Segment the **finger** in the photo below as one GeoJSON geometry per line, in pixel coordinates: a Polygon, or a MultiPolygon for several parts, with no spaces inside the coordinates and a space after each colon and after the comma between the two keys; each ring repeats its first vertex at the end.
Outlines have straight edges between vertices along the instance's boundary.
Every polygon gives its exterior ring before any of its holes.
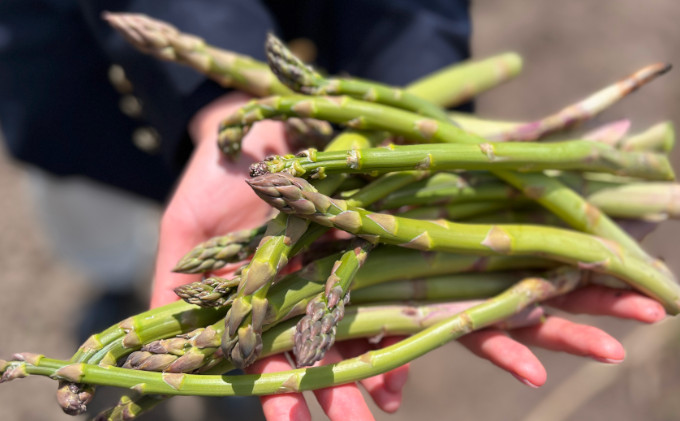
{"type": "MultiPolygon", "coordinates": [[[[408,375],[410,368],[410,363],[407,363],[384,374],[384,383],[386,390],[400,394],[408,379],[408,375]]],[[[380,343],[381,348],[387,347],[397,343],[406,337],[401,336],[385,337],[380,343]]]]}
{"type": "Polygon", "coordinates": [[[555,351],[566,352],[574,355],[591,357],[599,361],[610,363],[618,363],[624,360],[625,351],[622,345],[615,339],[605,332],[595,327],[576,323],[554,316],[548,316],[542,324],[535,326],[517,329],[510,332],[513,337],[524,344],[536,346],[555,351]]]}
{"type": "MultiPolygon", "coordinates": [[[[374,418],[355,382],[346,384],[322,389],[315,390],[314,393],[319,403],[330,420],[355,420],[364,421],[373,420],[374,418]]],[[[322,365],[335,363],[341,361],[343,358],[336,348],[332,347],[327,352],[323,359],[315,365],[322,365]]]]}
{"type": "Polygon", "coordinates": [[[660,321],[665,317],[665,311],[661,304],[650,298],[633,291],[619,290],[596,285],[592,285],[577,290],[568,294],[554,298],[545,303],[551,306],[575,314],[607,315],[621,318],[632,319],[648,323],[660,321]]]}
{"type": "MultiPolygon", "coordinates": [[[[407,379],[408,371],[408,364],[383,374],[364,379],[360,381],[361,385],[368,392],[375,403],[382,410],[388,413],[392,413],[398,410],[401,404],[402,398],[402,389],[407,379]]],[[[345,358],[351,358],[369,351],[375,347],[366,340],[360,340],[344,341],[337,346],[338,349],[345,358]]],[[[386,338],[381,341],[381,346],[388,346],[400,340],[400,338],[386,338]]]]}
{"type": "MultiPolygon", "coordinates": [[[[265,417],[268,421],[279,421],[300,420],[302,421],[311,420],[311,415],[302,393],[287,393],[289,394],[272,395],[260,397],[265,417]]],[[[257,361],[245,370],[247,373],[256,374],[289,370],[293,369],[282,353],[257,361]]]]}
{"type": "Polygon", "coordinates": [[[507,371],[520,381],[531,387],[539,387],[545,383],[547,376],[545,369],[536,356],[524,345],[507,336],[502,331],[495,329],[486,329],[470,333],[457,340],[476,355],[489,361],[495,365],[507,371]]]}

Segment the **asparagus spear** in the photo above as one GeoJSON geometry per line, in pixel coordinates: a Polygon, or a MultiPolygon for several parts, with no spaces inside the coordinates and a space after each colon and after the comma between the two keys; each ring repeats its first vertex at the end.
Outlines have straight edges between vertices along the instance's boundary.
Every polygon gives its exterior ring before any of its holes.
{"type": "Polygon", "coordinates": [[[273,34],[269,33],[265,46],[268,61],[270,68],[283,84],[288,86],[291,90],[309,95],[345,95],[409,110],[425,116],[444,121],[451,121],[449,115],[441,108],[405,90],[373,82],[343,78],[325,78],[311,67],[305,64],[299,59],[273,34]]]}
{"type": "Polygon", "coordinates": [[[264,232],[264,227],[260,228],[236,231],[223,236],[215,237],[198,245],[181,259],[172,271],[184,273],[199,273],[219,269],[227,264],[242,261],[252,254],[260,241],[264,232]]]}
{"type": "Polygon", "coordinates": [[[307,229],[308,221],[282,214],[271,221],[263,239],[247,267],[243,270],[241,280],[237,293],[227,314],[225,322],[226,326],[222,343],[223,352],[240,368],[250,365],[259,354],[261,347],[261,336],[264,318],[268,304],[266,294],[275,276],[287,263],[291,248],[307,229]]]}
{"type": "Polygon", "coordinates": [[[547,227],[500,225],[473,225],[457,224],[444,221],[419,221],[390,215],[375,213],[349,206],[342,200],[334,199],[319,193],[306,180],[292,177],[284,172],[262,176],[249,180],[249,184],[259,196],[280,211],[306,218],[318,223],[338,228],[370,240],[423,250],[438,250],[459,253],[498,254],[512,254],[542,256],[619,277],[635,288],[661,302],[669,314],[677,314],[680,309],[680,285],[670,282],[662,273],[655,270],[638,257],[614,243],[582,233],[547,227]]]}
{"type": "Polygon", "coordinates": [[[102,16],[114,28],[131,44],[143,53],[152,55],[158,59],[176,62],[189,66],[207,75],[223,86],[236,88],[256,96],[263,96],[277,94],[287,94],[291,91],[279,82],[275,76],[271,73],[265,64],[243,55],[210,46],[200,37],[180,32],[177,28],[167,23],[140,14],[114,13],[107,12],[102,16]]]}
{"type": "Polygon", "coordinates": [[[643,152],[622,152],[602,143],[575,140],[540,144],[517,142],[470,144],[392,145],[386,147],[344,151],[320,152],[309,150],[294,157],[273,157],[251,166],[251,176],[257,176],[269,172],[285,171],[297,177],[308,174],[313,178],[338,172],[380,173],[408,170],[503,170],[540,171],[549,169],[600,172],[657,180],[674,180],[673,169],[665,155],[643,152]]]}
{"type": "Polygon", "coordinates": [[[367,255],[374,245],[360,240],[352,249],[344,253],[340,259],[336,261],[325,285],[325,292],[317,299],[311,300],[307,306],[306,316],[301,319],[297,326],[294,351],[298,366],[309,366],[320,360],[334,343],[337,325],[344,316],[345,307],[349,302],[350,297],[349,292],[350,286],[367,255]]]}
{"type": "Polygon", "coordinates": [[[481,93],[499,85],[513,78],[522,70],[522,58],[516,53],[508,52],[480,60],[468,60],[443,69],[422,79],[416,81],[409,85],[409,91],[416,96],[426,99],[442,107],[450,108],[464,103],[481,93]]]}
{"type": "Polygon", "coordinates": [[[675,139],[674,127],[672,122],[666,121],[657,124],[638,134],[625,138],[617,146],[624,150],[649,150],[668,153],[672,150],[675,139]]]}
{"type": "Polygon", "coordinates": [[[175,288],[174,292],[186,302],[202,307],[222,307],[231,304],[234,298],[235,289],[241,281],[240,277],[236,277],[232,279],[228,279],[217,277],[211,277],[201,281],[183,285],[175,288]]]}
{"type": "Polygon", "coordinates": [[[671,65],[666,63],[656,63],[644,67],[625,78],[593,94],[582,100],[538,121],[532,122],[501,132],[487,136],[488,139],[498,141],[509,141],[513,140],[524,141],[535,140],[557,130],[563,129],[586,120],[592,118],[616,102],[645,84],[666,73],[671,69],[671,65]]]}
{"type": "Polygon", "coordinates": [[[259,395],[296,392],[321,388],[352,382],[388,371],[412,360],[463,335],[505,319],[536,303],[570,291],[582,283],[581,272],[574,269],[551,275],[547,278],[527,278],[495,297],[432,325],[397,344],[337,363],[325,366],[254,375],[197,375],[174,373],[154,373],[115,367],[103,367],[87,364],[74,364],[37,355],[25,358],[21,355],[15,355],[15,360],[0,364],[3,382],[33,374],[49,376],[57,379],[90,384],[103,384],[120,387],[128,387],[145,394],[192,395],[222,396],[229,395],[259,395]]]}

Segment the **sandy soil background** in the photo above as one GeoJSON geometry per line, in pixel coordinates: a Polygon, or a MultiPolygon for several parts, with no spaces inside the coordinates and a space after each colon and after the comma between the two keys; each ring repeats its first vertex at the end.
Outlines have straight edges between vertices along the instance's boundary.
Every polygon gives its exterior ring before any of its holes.
{"type": "MultiPolygon", "coordinates": [[[[575,420],[580,419],[657,420],[680,420],[680,357],[680,320],[669,320],[651,327],[617,320],[579,316],[574,318],[598,325],[622,340],[627,350],[627,361],[617,366],[607,366],[571,356],[536,350],[550,374],[546,386],[532,390],[490,364],[469,354],[454,342],[415,362],[402,409],[392,416],[375,412],[380,420],[448,419],[488,421],[503,420],[575,420]]],[[[518,51],[525,59],[525,71],[515,80],[479,98],[478,113],[489,117],[520,120],[536,118],[557,109],[651,62],[666,61],[680,66],[680,30],[677,25],[680,10],[673,0],[640,1],[619,0],[544,2],[533,0],[491,0],[474,2],[474,56],[481,57],[508,50],[518,51]]],[[[7,358],[15,351],[35,351],[67,359],[77,347],[71,331],[82,302],[92,296],[93,291],[82,274],[58,260],[45,241],[23,189],[23,168],[11,163],[0,150],[0,262],[2,289],[0,296],[0,357],[7,358]]],[[[675,70],[603,114],[596,122],[603,122],[630,117],[635,131],[665,119],[680,123],[680,71],[675,70]]],[[[32,378],[0,386],[0,420],[70,420],[54,404],[54,383],[43,378],[32,378]]],[[[646,249],[666,260],[675,273],[680,274],[677,240],[680,236],[680,224],[668,221],[645,241],[646,249]]],[[[202,419],[189,414],[201,404],[192,399],[180,399],[160,419],[202,419]]],[[[673,155],[676,169],[680,169],[677,149],[673,155]]],[[[316,419],[324,416],[315,408],[316,419]]]]}

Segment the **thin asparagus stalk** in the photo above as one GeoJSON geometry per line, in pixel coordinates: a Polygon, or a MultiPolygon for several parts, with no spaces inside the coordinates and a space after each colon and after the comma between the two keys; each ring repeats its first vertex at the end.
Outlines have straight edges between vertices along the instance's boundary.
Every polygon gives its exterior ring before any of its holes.
{"type": "Polygon", "coordinates": [[[490,140],[501,141],[528,141],[537,139],[555,131],[564,129],[592,118],[616,102],[647,83],[671,70],[671,65],[666,63],[657,63],[646,66],[625,78],[591,95],[584,99],[540,120],[525,124],[510,130],[487,136],[490,140]]]}
{"type": "Polygon", "coordinates": [[[366,207],[376,202],[383,200],[391,194],[401,189],[426,177],[429,173],[426,171],[401,171],[399,172],[385,174],[355,192],[345,199],[356,206],[366,207]]]}
{"type": "Polygon", "coordinates": [[[638,290],[659,301],[671,315],[680,312],[680,285],[669,282],[665,275],[649,266],[646,262],[615,243],[582,233],[557,228],[519,225],[472,225],[458,224],[445,221],[419,221],[385,214],[375,213],[349,206],[342,200],[334,199],[319,193],[305,179],[295,178],[284,172],[262,176],[249,180],[249,184],[262,199],[281,211],[309,219],[317,223],[341,229],[369,240],[423,250],[435,250],[459,253],[532,255],[545,257],[619,277],[638,290]]]}
{"type": "Polygon", "coordinates": [[[618,145],[628,132],[632,123],[627,119],[620,120],[605,124],[588,132],[583,135],[583,139],[604,143],[613,147],[617,147],[618,145]]]}
{"type": "Polygon", "coordinates": [[[449,114],[453,120],[457,122],[465,131],[473,133],[484,138],[488,134],[492,134],[504,130],[508,130],[524,123],[523,122],[496,120],[492,120],[468,113],[460,112],[450,112],[449,114]]]}
{"type": "Polygon", "coordinates": [[[439,206],[420,207],[412,209],[399,213],[399,216],[408,218],[419,219],[445,219],[451,221],[462,221],[473,217],[491,214],[495,214],[500,211],[505,210],[512,209],[512,207],[520,207],[529,203],[528,201],[517,200],[509,204],[499,201],[472,202],[456,203],[447,205],[439,206]]]}
{"type": "Polygon", "coordinates": [[[207,44],[202,38],[181,32],[170,24],[140,14],[114,13],[106,12],[102,17],[131,44],[143,53],[148,54],[162,60],[171,61],[186,65],[208,76],[225,87],[233,87],[256,96],[264,96],[278,94],[290,94],[290,90],[278,81],[265,64],[247,56],[216,48],[207,44]]]}
{"type": "Polygon", "coordinates": [[[624,150],[645,150],[669,153],[673,148],[675,140],[675,133],[673,123],[669,121],[665,121],[657,124],[638,134],[625,138],[617,146],[624,150]]]}
{"type": "Polygon", "coordinates": [[[277,37],[270,33],[267,38],[265,46],[267,54],[267,60],[272,71],[284,85],[288,86],[291,90],[309,95],[345,95],[409,110],[425,116],[444,121],[451,121],[449,115],[441,108],[405,90],[373,82],[352,79],[326,78],[304,63],[293,54],[277,37]]]}
{"type": "Polygon", "coordinates": [[[431,177],[411,184],[386,196],[375,205],[377,209],[395,209],[404,206],[428,206],[455,203],[492,201],[501,201],[508,203],[522,197],[520,192],[504,183],[494,181],[479,183],[470,183],[459,175],[448,173],[436,173],[431,177]]]}
{"type": "Polygon", "coordinates": [[[311,300],[307,306],[306,314],[297,325],[294,351],[298,366],[309,366],[322,359],[326,352],[334,344],[337,325],[344,316],[345,308],[350,299],[349,289],[358,271],[364,262],[373,245],[363,240],[358,240],[357,244],[350,250],[344,253],[339,260],[335,262],[331,273],[326,282],[324,293],[317,299],[311,300]]]}
{"type": "Polygon", "coordinates": [[[183,257],[172,271],[184,273],[198,273],[215,270],[223,267],[227,264],[242,261],[252,254],[260,241],[264,232],[264,226],[256,229],[251,229],[236,231],[223,236],[215,237],[198,245],[183,257]]]}
{"type": "Polygon", "coordinates": [[[131,388],[144,394],[193,395],[222,396],[229,395],[258,395],[297,392],[327,387],[352,382],[388,371],[406,363],[469,332],[480,329],[507,318],[536,303],[570,291],[582,283],[580,270],[572,270],[552,275],[548,278],[527,278],[495,297],[434,324],[397,344],[337,363],[325,366],[254,375],[197,375],[174,373],[153,373],[114,367],[102,367],[86,364],[72,364],[67,361],[54,360],[40,355],[15,355],[15,360],[1,363],[3,373],[2,380],[7,381],[28,375],[42,375],[69,381],[131,388]]]}
{"type": "Polygon", "coordinates": [[[444,171],[449,170],[516,170],[520,171],[573,170],[610,173],[618,175],[657,180],[674,180],[673,169],[665,155],[643,152],[623,152],[601,143],[579,140],[544,143],[509,142],[474,144],[391,145],[384,147],[345,151],[319,152],[312,150],[294,157],[273,157],[251,166],[251,176],[284,171],[299,177],[305,175],[316,178],[323,174],[344,173],[382,173],[395,171],[416,170],[444,171]]]}
{"type": "Polygon", "coordinates": [[[611,216],[626,218],[637,218],[649,221],[656,222],[671,218],[680,218],[680,185],[673,183],[640,183],[619,186],[600,190],[590,195],[588,199],[593,205],[598,207],[611,216]]]}

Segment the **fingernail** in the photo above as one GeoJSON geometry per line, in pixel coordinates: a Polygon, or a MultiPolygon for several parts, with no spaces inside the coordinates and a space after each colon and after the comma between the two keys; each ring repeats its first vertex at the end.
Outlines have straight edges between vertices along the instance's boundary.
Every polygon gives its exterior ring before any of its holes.
{"type": "Polygon", "coordinates": [[[408,377],[408,370],[399,369],[396,371],[391,373],[386,377],[385,388],[393,393],[401,392],[407,381],[408,377]]]}
{"type": "Polygon", "coordinates": [[[597,361],[604,363],[611,364],[618,364],[623,362],[625,360],[621,359],[602,358],[596,357],[591,357],[597,361]]]}
{"type": "Polygon", "coordinates": [[[532,383],[528,380],[514,373],[512,373],[513,377],[514,377],[522,383],[532,388],[539,388],[539,386],[532,383]]]}

